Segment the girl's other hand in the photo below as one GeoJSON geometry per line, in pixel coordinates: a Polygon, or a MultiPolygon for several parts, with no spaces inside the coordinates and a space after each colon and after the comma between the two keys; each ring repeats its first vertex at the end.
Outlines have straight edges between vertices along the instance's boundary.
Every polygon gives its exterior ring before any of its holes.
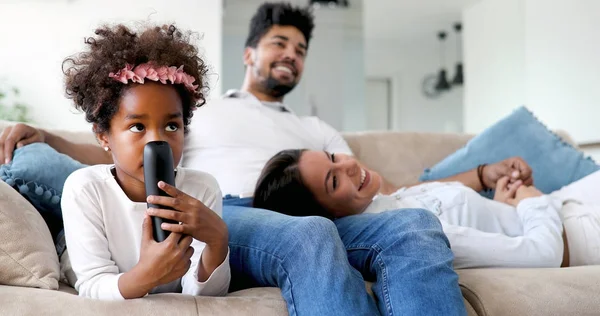
{"type": "Polygon", "coordinates": [[[142,234],[142,241],[138,266],[144,273],[156,286],[169,283],[182,277],[189,269],[192,261],[190,260],[195,250],[191,247],[192,240],[192,236],[184,236],[178,233],[172,233],[162,242],[158,243],[154,240],[152,222],[150,216],[146,214],[144,218],[142,234]]]}

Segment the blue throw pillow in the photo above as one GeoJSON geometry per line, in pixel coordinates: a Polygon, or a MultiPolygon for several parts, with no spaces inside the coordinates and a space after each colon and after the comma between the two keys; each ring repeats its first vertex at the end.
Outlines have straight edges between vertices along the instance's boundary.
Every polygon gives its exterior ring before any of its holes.
{"type": "Polygon", "coordinates": [[[60,200],[64,183],[69,175],[76,170],[87,166],[63,154],[59,153],[48,145],[44,143],[34,143],[15,150],[12,161],[8,164],[0,165],[0,179],[16,189],[39,211],[48,225],[55,241],[63,226],[60,200]]]}
{"type": "Polygon", "coordinates": [[[510,157],[518,156],[524,159],[531,167],[533,171],[534,185],[542,192],[549,193],[584,177],[600,169],[599,165],[589,157],[584,157],[583,153],[564,141],[545,126],[525,107],[520,107],[512,113],[470,140],[465,146],[443,160],[430,169],[426,169],[420,178],[421,181],[437,180],[476,168],[480,164],[497,162],[510,157]]]}

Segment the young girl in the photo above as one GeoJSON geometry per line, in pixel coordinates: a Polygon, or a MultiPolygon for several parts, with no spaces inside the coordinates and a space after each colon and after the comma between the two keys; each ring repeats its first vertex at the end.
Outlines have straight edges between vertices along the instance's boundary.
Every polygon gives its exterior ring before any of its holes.
{"type": "Polygon", "coordinates": [[[78,170],[69,176],[63,189],[62,204],[66,242],[72,266],[77,278],[75,287],[81,296],[100,299],[126,299],[143,297],[149,293],[176,292],[192,295],[223,295],[227,293],[230,279],[227,227],[221,218],[222,198],[218,184],[212,176],[198,171],[176,168],[175,187],[160,182],[158,186],[171,197],[145,196],[143,165],[143,151],[145,144],[151,141],[166,141],[172,149],[175,169],[181,158],[185,131],[195,109],[204,103],[206,65],[198,56],[197,48],[190,43],[190,36],[179,31],[174,26],[152,27],[138,34],[123,25],[96,29],[96,36],[86,39],[88,50],[65,60],[63,66],[66,79],[66,93],[74,102],[76,108],[84,112],[104,150],[111,155],[115,165],[97,165],[78,170]],[[164,242],[154,242],[151,215],[174,220],[180,224],[163,223],[161,228],[172,232],[164,242]],[[146,209],[147,202],[175,209],[146,209]]]}
{"type": "Polygon", "coordinates": [[[571,197],[583,198],[583,194],[573,192],[595,192],[593,188],[583,190],[592,182],[600,183],[600,173],[590,175],[568,190],[564,189],[552,196],[544,195],[532,186],[525,185],[520,180],[509,184],[509,177],[500,178],[497,183],[494,200],[487,199],[477,193],[483,186],[482,169],[470,171],[450,179],[457,182],[438,182],[424,183],[410,187],[390,189],[388,194],[382,194],[382,180],[379,174],[361,165],[352,156],[305,150],[286,150],[275,155],[266,165],[258,181],[254,195],[254,207],[269,209],[294,216],[318,215],[335,218],[364,213],[374,213],[405,208],[423,208],[431,211],[438,216],[455,255],[455,268],[492,267],[556,267],[569,265],[569,259],[579,264],[599,264],[600,259],[598,247],[600,236],[591,238],[595,226],[596,236],[600,230],[599,213],[589,209],[574,211],[572,207],[562,207],[562,202],[571,197]],[[579,211],[578,216],[571,216],[564,210],[571,210],[572,215],[579,211]],[[586,237],[579,233],[585,225],[586,237]],[[569,248],[576,256],[569,258],[569,248]],[[563,220],[567,234],[563,236],[563,220]]]}

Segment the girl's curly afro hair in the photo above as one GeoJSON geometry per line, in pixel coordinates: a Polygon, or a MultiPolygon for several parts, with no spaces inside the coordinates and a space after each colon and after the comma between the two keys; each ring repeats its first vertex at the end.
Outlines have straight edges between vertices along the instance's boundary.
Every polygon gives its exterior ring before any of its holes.
{"type": "Polygon", "coordinates": [[[66,90],[67,97],[73,100],[77,109],[85,112],[87,122],[94,123],[96,134],[108,131],[112,117],[117,113],[119,99],[122,94],[132,83],[126,85],[109,77],[109,73],[115,73],[127,64],[137,65],[142,63],[151,62],[157,66],[183,66],[183,71],[195,78],[195,83],[200,87],[194,92],[189,91],[181,84],[174,85],[182,101],[184,123],[186,127],[190,122],[194,108],[202,106],[205,102],[205,95],[207,91],[205,76],[208,71],[206,64],[198,55],[198,49],[190,42],[191,32],[183,33],[171,25],[151,27],[138,34],[122,24],[112,26],[104,26],[95,30],[95,37],[86,38],[85,43],[89,50],[63,60],[63,72],[65,76],[66,90]]]}

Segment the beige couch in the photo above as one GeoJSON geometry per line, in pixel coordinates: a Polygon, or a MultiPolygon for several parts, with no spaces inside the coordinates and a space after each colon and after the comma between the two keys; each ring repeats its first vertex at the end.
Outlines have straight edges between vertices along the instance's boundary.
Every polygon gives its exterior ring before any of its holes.
{"type": "MultiPolygon", "coordinates": [[[[459,271],[461,287],[469,315],[600,315],[600,266],[559,269],[476,269],[459,271]]],[[[0,285],[0,315],[161,315],[166,314],[189,315],[286,315],[286,309],[278,288],[257,288],[236,292],[220,298],[187,296],[178,294],[161,294],[135,300],[112,302],[92,300],[78,297],[74,289],[66,284],[67,280],[63,277],[57,290],[40,289],[14,286],[0,285]]],[[[398,185],[416,182],[421,171],[462,146],[471,136],[466,135],[386,132],[382,133],[352,133],[345,136],[356,155],[370,167],[388,176],[389,180],[398,185]]],[[[0,196],[10,196],[12,204],[0,200],[0,217],[6,205],[29,207],[27,201],[14,193],[8,186],[0,184],[0,196]]],[[[95,143],[91,133],[58,132],[64,137],[77,142],[95,143]]],[[[0,248],[0,264],[10,256],[0,248]]],[[[9,237],[0,233],[0,245],[9,237]]],[[[0,279],[9,272],[0,270],[0,279]]],[[[8,123],[0,121],[0,131],[8,123]]],[[[330,311],[334,316],[337,311],[330,311]]]]}

